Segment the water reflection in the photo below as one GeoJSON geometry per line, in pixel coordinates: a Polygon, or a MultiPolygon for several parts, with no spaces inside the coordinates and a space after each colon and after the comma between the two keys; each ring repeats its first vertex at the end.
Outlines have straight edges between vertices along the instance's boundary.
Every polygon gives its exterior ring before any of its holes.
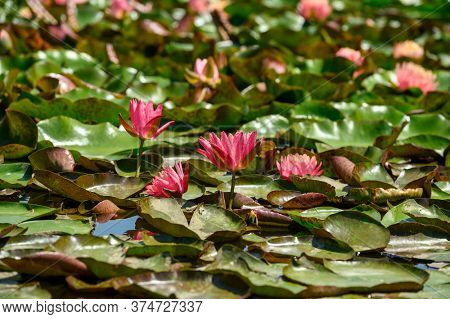
{"type": "Polygon", "coordinates": [[[110,220],[104,223],[97,223],[94,230],[93,235],[96,236],[119,235],[121,235],[130,230],[134,230],[136,229],[135,225],[136,221],[140,216],[132,216],[132,217],[121,219],[110,220]]]}

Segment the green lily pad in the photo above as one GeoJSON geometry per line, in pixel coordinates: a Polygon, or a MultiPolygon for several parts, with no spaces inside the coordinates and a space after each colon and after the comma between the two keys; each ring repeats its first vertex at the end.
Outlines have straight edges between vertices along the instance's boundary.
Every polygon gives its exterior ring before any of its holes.
{"type": "Polygon", "coordinates": [[[359,183],[365,187],[369,187],[378,188],[376,187],[385,188],[393,188],[394,182],[392,178],[381,164],[371,165],[373,164],[359,164],[355,166],[353,172],[353,176],[359,183]]]}
{"type": "Polygon", "coordinates": [[[360,121],[346,120],[334,121],[325,120],[320,122],[303,122],[297,123],[292,126],[295,131],[299,134],[309,139],[316,141],[325,143],[336,148],[347,146],[352,146],[367,147],[372,145],[377,137],[381,135],[389,135],[391,132],[391,127],[387,122],[381,121],[360,121]]]}
{"type": "Polygon", "coordinates": [[[198,299],[209,298],[222,298],[227,299],[242,298],[248,294],[248,286],[234,276],[225,276],[220,274],[214,275],[199,271],[179,271],[175,272],[149,273],[138,275],[129,278],[121,277],[114,279],[112,285],[120,292],[127,295],[143,298],[190,298],[198,299]]]}
{"type": "Polygon", "coordinates": [[[143,217],[149,224],[170,235],[176,237],[200,238],[197,233],[189,228],[188,222],[183,212],[179,203],[174,198],[158,198],[148,197],[138,202],[138,211],[141,217],[143,217]]]}
{"type": "Polygon", "coordinates": [[[37,126],[31,118],[24,114],[16,111],[8,110],[3,119],[0,120],[0,155],[3,155],[7,159],[15,159],[23,157],[33,151],[36,146],[37,140],[37,126]]]}
{"type": "Polygon", "coordinates": [[[239,237],[246,227],[245,221],[240,217],[232,212],[216,206],[208,205],[200,205],[194,212],[190,221],[190,229],[196,232],[201,239],[205,239],[211,237],[222,240],[227,240],[239,237]]]}
{"type": "Polygon", "coordinates": [[[10,104],[9,109],[21,112],[34,118],[38,118],[42,120],[49,119],[56,116],[64,116],[75,119],[82,122],[97,123],[109,122],[115,125],[120,125],[118,114],[127,114],[127,110],[121,106],[110,101],[92,97],[89,98],[81,99],[73,102],[65,98],[57,98],[49,101],[43,100],[35,101],[31,101],[28,99],[23,99],[10,104]]]}
{"type": "Polygon", "coordinates": [[[19,224],[19,226],[26,229],[24,235],[32,235],[45,233],[46,234],[67,234],[71,235],[80,234],[88,234],[91,232],[92,228],[91,224],[85,220],[80,220],[58,219],[56,220],[36,220],[23,222],[19,224]]]}
{"type": "Polygon", "coordinates": [[[397,234],[391,236],[389,243],[385,250],[387,254],[404,258],[411,258],[425,260],[430,260],[438,262],[450,262],[450,237],[445,232],[441,232],[431,228],[418,229],[417,231],[409,225],[404,225],[403,223],[402,228],[406,231],[402,233],[398,233],[398,227],[391,229],[390,227],[391,233],[394,229],[397,234]]]}
{"type": "Polygon", "coordinates": [[[320,101],[306,101],[296,106],[292,111],[291,109],[291,118],[294,120],[304,120],[315,119],[319,120],[324,119],[328,119],[334,121],[343,119],[343,114],[337,109],[333,107],[327,103],[320,101]]]}
{"type": "Polygon", "coordinates": [[[89,258],[101,262],[112,264],[121,264],[125,258],[125,252],[124,248],[112,242],[107,238],[102,238],[89,235],[74,235],[72,236],[62,236],[54,243],[51,246],[54,251],[64,255],[73,257],[78,259],[81,258],[89,258]]]}
{"type": "Polygon", "coordinates": [[[14,284],[0,284],[0,298],[3,299],[49,299],[53,296],[46,290],[42,288],[39,283],[34,282],[26,285],[14,284]]]}
{"type": "Polygon", "coordinates": [[[422,286],[428,278],[428,274],[424,271],[409,265],[390,262],[391,261],[372,259],[360,259],[352,261],[331,261],[325,260],[323,265],[317,264],[302,258],[295,264],[291,265],[284,270],[284,275],[294,281],[308,286],[308,290],[303,294],[311,296],[336,295],[352,292],[356,292],[363,293],[373,291],[414,291],[422,288],[422,286]]]}
{"type": "Polygon", "coordinates": [[[303,177],[297,176],[292,176],[292,182],[296,187],[299,190],[303,192],[311,192],[320,193],[324,194],[329,197],[333,197],[336,196],[336,193],[343,194],[343,189],[346,185],[325,176],[307,176],[303,177]]]}
{"type": "Polygon", "coordinates": [[[286,298],[293,297],[299,294],[306,287],[284,280],[282,276],[284,264],[269,264],[247,253],[232,245],[224,245],[218,252],[216,259],[206,267],[206,270],[215,273],[229,273],[238,276],[250,286],[252,293],[263,296],[274,297],[282,297],[286,298]]]}
{"type": "MultiPolygon", "coordinates": [[[[134,203],[128,200],[116,197],[104,195],[102,194],[108,194],[117,195],[117,184],[109,185],[103,191],[99,190],[94,181],[95,177],[88,175],[84,175],[79,183],[81,186],[74,182],[62,176],[52,172],[43,170],[35,170],[34,174],[35,174],[34,178],[48,188],[53,191],[59,194],[79,202],[89,201],[100,202],[106,199],[111,201],[118,206],[130,207],[134,207],[134,203]],[[91,187],[93,191],[88,190],[91,187]],[[82,188],[84,187],[88,188],[88,189],[82,188]]],[[[136,184],[132,183],[132,193],[136,192],[136,184]]],[[[99,180],[107,180],[108,173],[105,178],[100,174],[99,180]]],[[[114,177],[113,180],[122,179],[121,177],[114,177]]]]}
{"type": "Polygon", "coordinates": [[[260,117],[241,126],[240,130],[246,132],[251,132],[256,131],[259,137],[260,136],[268,138],[272,138],[276,137],[279,132],[287,131],[289,128],[289,123],[288,119],[280,115],[269,115],[262,117],[260,117]]]}
{"type": "Polygon", "coordinates": [[[54,214],[55,210],[54,208],[37,205],[33,205],[15,202],[0,202],[0,223],[13,224],[18,224],[30,220],[36,219],[54,214]]]}
{"type": "MultiPolygon", "coordinates": [[[[267,176],[257,175],[244,175],[236,178],[235,192],[249,197],[263,198],[267,198],[267,195],[272,191],[278,190],[280,189],[276,182],[271,178],[267,176]]],[[[231,188],[231,181],[226,183],[221,184],[216,188],[221,191],[229,192],[231,188]]]]}
{"type": "Polygon", "coordinates": [[[121,199],[125,199],[143,189],[146,184],[144,180],[138,178],[128,177],[122,177],[106,173],[101,174],[84,175],[79,177],[75,180],[75,184],[89,191],[97,194],[102,196],[113,197],[121,199]]]}
{"type": "Polygon", "coordinates": [[[378,221],[364,214],[357,212],[347,211],[349,212],[340,212],[327,217],[324,223],[323,228],[335,238],[349,245],[354,251],[364,251],[385,248],[389,241],[390,235],[389,231],[378,221]]]}
{"type": "Polygon", "coordinates": [[[150,271],[158,272],[171,271],[171,258],[160,255],[156,255],[143,259],[132,257],[126,257],[120,264],[103,262],[92,258],[80,258],[81,261],[86,264],[90,271],[97,277],[102,279],[123,276],[131,276],[143,273],[152,272],[150,271]]]}
{"type": "Polygon", "coordinates": [[[121,151],[138,147],[138,140],[130,135],[125,131],[121,131],[109,123],[105,123],[94,125],[83,124],[74,119],[66,117],[56,117],[38,122],[39,136],[39,141],[46,140],[51,141],[53,145],[71,150],[75,150],[87,157],[105,158],[108,155],[121,151]]]}
{"type": "MultiPolygon", "coordinates": [[[[434,199],[449,200],[450,198],[450,181],[442,181],[440,182],[436,182],[433,187],[432,190],[431,198],[434,199]]],[[[1,165],[0,168],[1,170],[1,165]]]]}
{"type": "Polygon", "coordinates": [[[177,107],[173,106],[169,103],[165,103],[165,116],[174,120],[189,123],[193,125],[234,125],[239,123],[242,116],[242,112],[240,108],[234,105],[221,103],[219,104],[211,104],[204,102],[188,105],[190,106],[177,107]]]}
{"type": "Polygon", "coordinates": [[[397,223],[411,218],[419,223],[435,226],[443,229],[449,232],[450,228],[450,213],[447,211],[441,209],[436,206],[432,206],[428,208],[418,204],[415,200],[409,199],[398,205],[393,207],[387,212],[383,218],[382,223],[387,227],[397,223]]]}
{"type": "Polygon", "coordinates": [[[21,188],[27,185],[29,180],[31,179],[32,171],[30,164],[26,163],[8,163],[6,164],[0,164],[0,189],[9,188],[21,188]]]}
{"type": "Polygon", "coordinates": [[[127,243],[127,256],[135,256],[144,257],[153,256],[164,252],[169,253],[173,256],[197,257],[201,254],[204,248],[202,241],[192,238],[174,237],[164,234],[158,234],[151,236],[144,235],[143,236],[143,243],[127,243]]]}
{"type": "Polygon", "coordinates": [[[304,254],[312,258],[338,260],[348,260],[353,258],[354,252],[350,247],[343,243],[327,238],[323,238],[307,235],[309,236],[286,236],[272,237],[260,243],[253,244],[252,247],[256,247],[263,251],[264,253],[276,256],[299,257],[304,254]]]}

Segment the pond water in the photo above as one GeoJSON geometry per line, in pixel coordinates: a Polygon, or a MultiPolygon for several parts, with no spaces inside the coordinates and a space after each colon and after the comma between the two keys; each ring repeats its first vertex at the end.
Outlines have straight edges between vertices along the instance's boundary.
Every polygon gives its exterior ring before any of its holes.
{"type": "Polygon", "coordinates": [[[139,216],[133,216],[128,218],[111,220],[104,223],[97,223],[93,232],[93,236],[96,236],[119,235],[121,235],[130,230],[135,230],[135,224],[139,216]]]}

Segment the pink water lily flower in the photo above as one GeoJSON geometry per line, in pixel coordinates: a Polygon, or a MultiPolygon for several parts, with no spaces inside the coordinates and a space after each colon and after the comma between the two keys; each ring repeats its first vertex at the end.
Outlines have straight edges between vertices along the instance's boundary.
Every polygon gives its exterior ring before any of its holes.
{"type": "Polygon", "coordinates": [[[306,20],[315,19],[322,21],[326,19],[332,12],[332,8],[327,0],[301,0],[298,5],[298,13],[303,16],[306,20]]]}
{"type": "Polygon", "coordinates": [[[60,41],[62,41],[68,36],[74,39],[78,39],[78,36],[71,28],[68,24],[62,23],[59,25],[50,25],[48,28],[48,32],[49,32],[51,36],[60,41]]]}
{"type": "Polygon", "coordinates": [[[202,13],[208,11],[209,7],[209,0],[189,0],[189,8],[193,11],[198,13],[202,13]]]}
{"type": "Polygon", "coordinates": [[[110,9],[112,16],[113,16],[117,19],[121,19],[128,13],[132,12],[134,8],[135,5],[134,0],[112,0],[110,9]]]}
{"type": "Polygon", "coordinates": [[[291,180],[291,176],[307,176],[305,175],[314,176],[320,176],[324,171],[320,169],[323,163],[318,164],[315,156],[310,157],[305,154],[289,154],[289,155],[281,157],[280,161],[276,163],[279,172],[282,178],[286,180],[291,180]]]}
{"type": "Polygon", "coordinates": [[[409,40],[403,42],[395,44],[394,47],[394,53],[393,51],[394,58],[398,59],[403,57],[406,58],[414,59],[418,60],[422,58],[424,54],[424,50],[420,45],[413,41],[409,40]]]}
{"type": "Polygon", "coordinates": [[[397,84],[400,90],[406,90],[412,88],[418,88],[422,91],[424,95],[431,91],[435,91],[438,86],[437,77],[430,71],[425,69],[421,66],[411,62],[406,62],[399,64],[397,64],[396,68],[397,84]]]}
{"type": "MultiPolygon", "coordinates": [[[[57,5],[65,5],[70,1],[68,0],[54,0],[54,3],[57,5]]],[[[76,4],[82,4],[88,2],[88,0],[74,0],[73,2],[76,4]]]]}
{"type": "MultiPolygon", "coordinates": [[[[245,133],[240,131],[232,135],[221,131],[220,138],[214,133],[209,133],[209,139],[199,138],[199,142],[203,149],[198,149],[197,151],[204,156],[216,166],[220,169],[235,172],[246,168],[253,159],[256,154],[255,148],[257,144],[257,132],[245,133]]],[[[258,140],[260,144],[262,139],[258,140]]]]}
{"type": "Polygon", "coordinates": [[[146,103],[140,100],[132,99],[130,102],[129,112],[130,112],[131,125],[119,115],[120,121],[122,125],[129,134],[133,136],[138,137],[142,140],[155,138],[171,125],[175,122],[171,121],[160,127],[159,127],[163,109],[163,105],[158,105],[156,109],[154,109],[153,102],[150,101],[146,103]]]}
{"type": "Polygon", "coordinates": [[[276,58],[272,57],[267,57],[263,59],[263,69],[267,71],[271,70],[278,74],[282,74],[286,72],[286,66],[284,62],[276,58]]]}
{"type": "Polygon", "coordinates": [[[355,50],[350,48],[344,47],[346,48],[340,48],[336,53],[336,57],[340,57],[348,60],[352,62],[357,66],[361,66],[364,62],[364,58],[359,50],[355,50]]]}
{"type": "Polygon", "coordinates": [[[194,71],[186,70],[186,78],[188,82],[192,84],[197,86],[202,84],[206,84],[212,88],[214,88],[221,82],[219,70],[217,65],[213,58],[209,57],[208,59],[201,59],[197,58],[195,62],[194,71]]]}
{"type": "Polygon", "coordinates": [[[157,197],[163,197],[167,198],[172,197],[179,197],[186,192],[188,188],[188,184],[189,174],[188,166],[183,167],[183,165],[179,162],[173,167],[167,167],[156,176],[150,184],[146,186],[146,193],[152,196],[157,197]]]}
{"type": "Polygon", "coordinates": [[[143,240],[144,234],[149,237],[151,237],[157,235],[157,233],[145,230],[135,230],[131,232],[131,238],[134,240],[143,240]]]}

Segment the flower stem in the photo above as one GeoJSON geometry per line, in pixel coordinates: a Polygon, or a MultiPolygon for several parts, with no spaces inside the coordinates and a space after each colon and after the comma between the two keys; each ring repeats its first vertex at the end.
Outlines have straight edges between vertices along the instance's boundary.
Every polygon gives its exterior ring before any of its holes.
{"type": "Polygon", "coordinates": [[[145,139],[139,139],[139,146],[137,160],[136,177],[139,177],[140,173],[141,166],[141,162],[143,147],[145,139]]]}
{"type": "Polygon", "coordinates": [[[232,172],[231,187],[229,200],[228,207],[229,210],[232,210],[233,205],[234,193],[236,181],[236,176],[235,172],[232,172]]]}

